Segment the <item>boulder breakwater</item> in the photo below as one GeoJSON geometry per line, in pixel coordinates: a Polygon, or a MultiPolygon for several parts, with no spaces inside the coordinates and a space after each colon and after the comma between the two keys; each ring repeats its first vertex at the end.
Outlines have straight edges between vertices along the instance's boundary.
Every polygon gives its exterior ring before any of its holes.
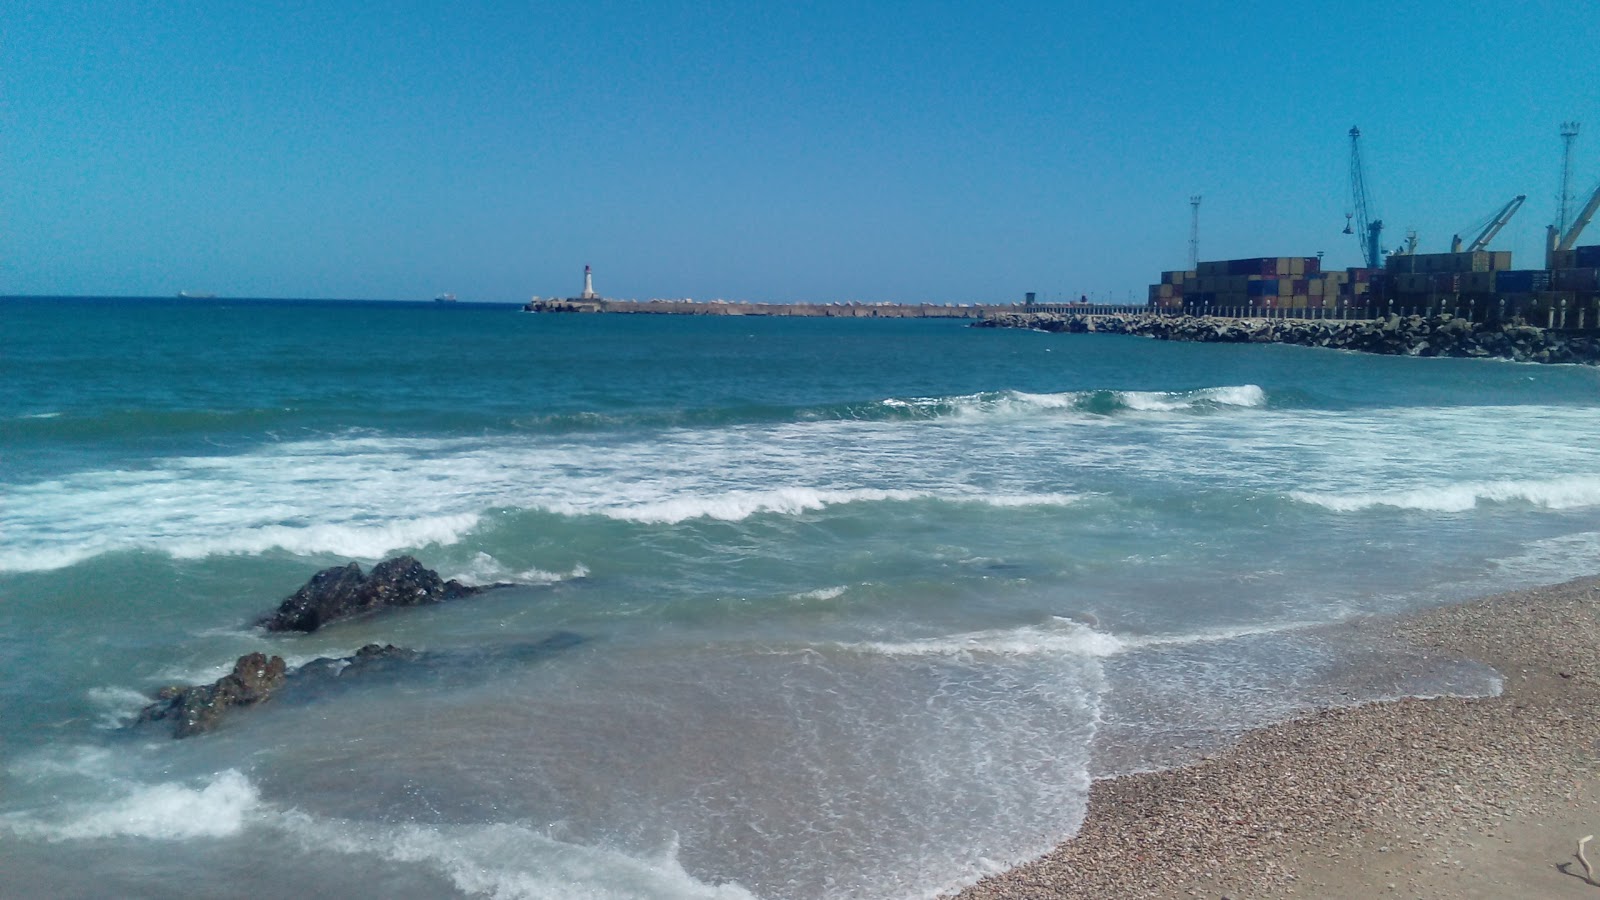
{"type": "Polygon", "coordinates": [[[1050,332],[1126,334],[1146,336],[1163,340],[1226,343],[1283,343],[1393,355],[1502,358],[1522,362],[1600,364],[1600,336],[1535,327],[1520,320],[1481,324],[1447,314],[1399,316],[1368,320],[1251,319],[1143,314],[1086,315],[1051,313],[1002,313],[971,323],[974,328],[1022,328],[1050,332]]]}

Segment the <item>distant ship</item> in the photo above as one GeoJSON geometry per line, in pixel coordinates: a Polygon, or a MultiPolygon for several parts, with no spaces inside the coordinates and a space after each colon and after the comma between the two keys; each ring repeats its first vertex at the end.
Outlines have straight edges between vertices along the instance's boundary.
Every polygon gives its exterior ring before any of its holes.
{"type": "Polygon", "coordinates": [[[458,297],[451,293],[445,293],[439,295],[434,298],[434,301],[439,303],[456,302],[458,297]]]}
{"type": "Polygon", "coordinates": [[[177,296],[181,299],[216,299],[217,295],[213,293],[205,293],[185,291],[180,291],[177,296]]]}

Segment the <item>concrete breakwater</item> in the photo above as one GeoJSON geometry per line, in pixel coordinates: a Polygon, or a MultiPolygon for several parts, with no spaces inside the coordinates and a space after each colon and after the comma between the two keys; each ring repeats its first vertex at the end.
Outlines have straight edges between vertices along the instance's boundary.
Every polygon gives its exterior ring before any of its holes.
{"type": "Polygon", "coordinates": [[[587,313],[825,318],[912,318],[975,319],[1001,312],[1011,307],[988,305],[898,304],[888,303],[758,303],[727,301],[568,299],[536,300],[524,304],[523,311],[546,313],[587,313]]]}
{"type": "Polygon", "coordinates": [[[1600,364],[1600,337],[1567,333],[1529,325],[1519,320],[1501,323],[1477,323],[1447,314],[1428,317],[1391,315],[1381,319],[1352,321],[1336,320],[1248,319],[1142,314],[1097,316],[1048,313],[1007,313],[988,317],[971,325],[978,328],[1013,327],[1053,332],[1131,334],[1166,340],[1229,343],[1284,343],[1394,355],[1502,358],[1527,362],[1600,364]]]}

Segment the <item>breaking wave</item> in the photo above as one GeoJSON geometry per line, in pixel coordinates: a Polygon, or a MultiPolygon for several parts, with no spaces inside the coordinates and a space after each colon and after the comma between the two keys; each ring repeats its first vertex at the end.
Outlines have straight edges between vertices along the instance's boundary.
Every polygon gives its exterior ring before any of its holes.
{"type": "Polygon", "coordinates": [[[1161,392],[1101,390],[1039,394],[1010,390],[949,397],[893,398],[881,402],[880,406],[893,415],[933,418],[1015,417],[1062,411],[1098,415],[1112,415],[1131,412],[1202,412],[1225,408],[1261,408],[1269,404],[1266,392],[1258,385],[1247,385],[1211,387],[1186,391],[1161,392]]]}
{"type": "Polygon", "coordinates": [[[229,769],[218,773],[197,788],[173,782],[135,787],[117,799],[95,803],[67,804],[45,816],[12,814],[0,819],[15,834],[54,841],[122,837],[133,837],[162,840],[229,837],[239,833],[261,804],[257,788],[240,771],[229,769]]]}
{"type": "Polygon", "coordinates": [[[1381,507],[1424,512],[1467,512],[1483,504],[1503,504],[1522,503],[1546,509],[1572,509],[1600,505],[1600,476],[1568,476],[1563,478],[1469,482],[1451,485],[1422,487],[1388,491],[1342,493],[1294,491],[1289,494],[1293,499],[1337,512],[1353,512],[1381,507]]]}

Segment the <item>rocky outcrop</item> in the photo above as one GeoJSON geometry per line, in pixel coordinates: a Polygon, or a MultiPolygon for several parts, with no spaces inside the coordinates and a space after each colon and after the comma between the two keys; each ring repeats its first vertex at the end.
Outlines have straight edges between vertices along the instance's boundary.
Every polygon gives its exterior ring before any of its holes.
{"type": "Polygon", "coordinates": [[[1024,328],[1050,332],[1136,334],[1165,340],[1232,343],[1285,343],[1392,355],[1470,357],[1490,357],[1529,362],[1600,364],[1600,337],[1542,329],[1518,320],[1484,325],[1446,314],[1431,317],[1391,315],[1384,319],[1355,321],[1279,319],[1244,319],[1157,315],[1067,315],[1051,313],[1011,313],[989,317],[971,326],[1024,328]]]}
{"type": "Polygon", "coordinates": [[[275,612],[259,620],[257,624],[272,632],[290,631],[311,632],[328,623],[371,613],[385,608],[424,605],[452,600],[479,593],[487,588],[464,585],[454,580],[446,581],[410,556],[404,556],[379,563],[366,575],[356,563],[325,569],[317,573],[298,591],[283,601],[275,612]]]}
{"type": "Polygon", "coordinates": [[[287,670],[283,658],[257,652],[241,656],[231,672],[209,685],[165,688],[158,693],[156,701],[143,709],[137,722],[172,721],[175,736],[181,738],[211,730],[232,707],[253,705],[268,700],[287,680],[287,670]]]}

